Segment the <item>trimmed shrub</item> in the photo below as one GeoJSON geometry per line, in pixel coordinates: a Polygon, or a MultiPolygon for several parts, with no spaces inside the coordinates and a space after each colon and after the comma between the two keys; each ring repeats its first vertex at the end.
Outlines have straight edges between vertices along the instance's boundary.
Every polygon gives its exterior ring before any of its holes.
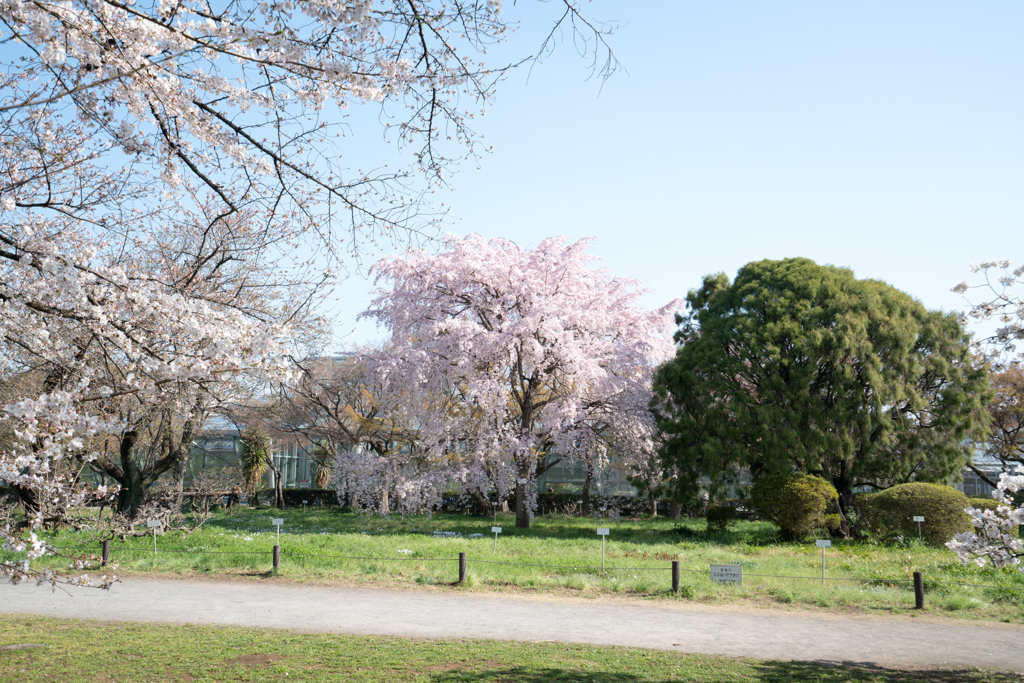
{"type": "Polygon", "coordinates": [[[838,492],[828,481],[816,476],[800,473],[791,473],[761,477],[755,483],[751,491],[751,503],[755,511],[764,519],[770,521],[780,528],[785,538],[794,539],[804,537],[815,529],[833,529],[839,526],[840,519],[838,514],[828,512],[838,501],[838,492]]]}
{"type": "Polygon", "coordinates": [[[969,497],[967,507],[971,507],[979,509],[995,511],[1002,503],[989,497],[969,497]]]}
{"type": "Polygon", "coordinates": [[[925,520],[921,525],[922,538],[930,545],[942,546],[957,534],[971,530],[972,526],[964,510],[972,504],[963,493],[950,486],[926,483],[911,483],[894,486],[878,493],[858,495],[854,501],[861,522],[873,536],[883,541],[891,541],[900,538],[917,538],[919,525],[911,519],[915,516],[923,516],[925,520]]]}
{"type": "Polygon", "coordinates": [[[739,514],[736,508],[730,505],[709,505],[706,512],[705,518],[708,531],[718,533],[725,532],[738,520],[739,514]]]}

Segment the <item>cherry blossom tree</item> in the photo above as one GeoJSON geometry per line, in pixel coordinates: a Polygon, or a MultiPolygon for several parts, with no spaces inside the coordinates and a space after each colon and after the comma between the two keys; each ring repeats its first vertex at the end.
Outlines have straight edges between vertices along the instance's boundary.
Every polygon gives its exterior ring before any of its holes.
{"type": "Polygon", "coordinates": [[[1017,474],[1003,473],[992,497],[1000,503],[995,510],[972,508],[966,510],[976,530],[957,535],[954,539],[946,544],[965,563],[973,560],[981,567],[990,561],[994,567],[1018,566],[1024,571],[1021,559],[1024,555],[1024,542],[1019,535],[1019,530],[1024,524],[1024,505],[1014,505],[1013,494],[1024,490],[1024,466],[1017,466],[1017,474]]]}
{"type": "Polygon", "coordinates": [[[1021,356],[1017,344],[1024,339],[1024,299],[1015,287],[1021,284],[1024,277],[1024,266],[1013,267],[1009,260],[983,262],[970,268],[975,273],[981,275],[984,281],[974,284],[964,281],[953,287],[953,291],[966,295],[971,309],[961,317],[964,322],[985,323],[991,321],[998,323],[994,333],[979,340],[979,353],[999,372],[993,376],[995,394],[991,408],[994,432],[990,445],[993,455],[1003,463],[1004,470],[992,495],[1000,503],[995,510],[967,509],[975,530],[958,536],[946,545],[966,563],[974,559],[981,567],[989,561],[996,567],[1020,565],[1023,572],[1024,543],[1019,536],[1019,529],[1024,523],[1024,504],[1015,503],[1024,487],[1024,465],[1020,464],[1019,434],[1024,417],[1019,406],[1021,356]]]}
{"type": "Polygon", "coordinates": [[[522,249],[509,240],[446,237],[445,250],[436,255],[417,250],[379,260],[371,270],[383,286],[366,314],[391,333],[391,347],[372,359],[394,405],[404,405],[419,428],[418,447],[454,480],[510,480],[516,499],[516,527],[529,527],[535,506],[537,477],[561,458],[603,457],[610,441],[623,457],[652,450],[655,429],[648,408],[653,367],[673,353],[670,325],[676,301],[654,311],[641,310],[637,300],[643,293],[635,280],[615,278],[605,270],[591,269],[586,239],[570,244],[565,237],[548,238],[533,250],[522,249]]]}
{"type": "Polygon", "coordinates": [[[382,410],[383,387],[364,362],[365,351],[298,363],[301,374],[298,380],[281,390],[277,401],[271,409],[273,416],[269,421],[277,434],[286,439],[299,437],[307,443],[315,443],[314,452],[331,469],[341,504],[358,504],[386,515],[390,510],[390,497],[400,480],[399,471],[409,472],[416,467],[415,433],[402,406],[393,404],[386,412],[382,410]]]}
{"type": "Polygon", "coordinates": [[[1021,360],[1017,347],[1020,340],[1024,340],[1024,300],[1017,286],[1024,284],[1024,265],[1013,267],[1009,260],[984,262],[970,267],[973,272],[981,275],[984,281],[973,284],[963,281],[952,288],[954,292],[965,295],[970,310],[961,315],[961,322],[965,325],[972,322],[981,324],[993,322],[997,325],[993,333],[978,341],[988,359],[997,370],[1007,366],[1020,366],[1021,360]]]}

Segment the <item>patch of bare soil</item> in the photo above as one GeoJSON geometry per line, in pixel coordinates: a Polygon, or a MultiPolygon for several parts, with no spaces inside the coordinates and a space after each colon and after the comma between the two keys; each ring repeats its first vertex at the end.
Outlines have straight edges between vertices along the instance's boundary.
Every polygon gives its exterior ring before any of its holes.
{"type": "Polygon", "coordinates": [[[290,655],[275,655],[253,654],[243,655],[230,659],[224,661],[224,664],[245,666],[250,667],[266,666],[276,661],[280,661],[290,658],[290,655]]]}

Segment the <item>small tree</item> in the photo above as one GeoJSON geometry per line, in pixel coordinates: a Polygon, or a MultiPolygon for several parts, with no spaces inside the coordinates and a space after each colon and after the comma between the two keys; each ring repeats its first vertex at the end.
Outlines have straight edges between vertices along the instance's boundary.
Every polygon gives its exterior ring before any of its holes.
{"type": "Polygon", "coordinates": [[[252,425],[245,428],[241,434],[243,446],[241,456],[243,480],[246,490],[250,492],[255,505],[259,503],[256,494],[261,486],[261,481],[269,469],[274,475],[274,499],[273,506],[283,510],[285,505],[282,487],[282,477],[280,471],[273,462],[270,442],[270,438],[261,426],[252,425]]]}
{"type": "Polygon", "coordinates": [[[312,446],[308,453],[313,465],[313,482],[315,487],[319,489],[324,489],[329,486],[331,478],[333,462],[335,455],[329,445],[322,443],[317,443],[312,446]]]}

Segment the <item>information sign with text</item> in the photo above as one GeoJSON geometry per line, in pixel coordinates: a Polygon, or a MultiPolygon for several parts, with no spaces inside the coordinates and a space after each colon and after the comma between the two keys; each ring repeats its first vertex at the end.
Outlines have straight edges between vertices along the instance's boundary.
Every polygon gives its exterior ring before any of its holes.
{"type": "Polygon", "coordinates": [[[710,564],[710,576],[712,581],[720,583],[742,584],[742,565],[730,564],[710,564]]]}

